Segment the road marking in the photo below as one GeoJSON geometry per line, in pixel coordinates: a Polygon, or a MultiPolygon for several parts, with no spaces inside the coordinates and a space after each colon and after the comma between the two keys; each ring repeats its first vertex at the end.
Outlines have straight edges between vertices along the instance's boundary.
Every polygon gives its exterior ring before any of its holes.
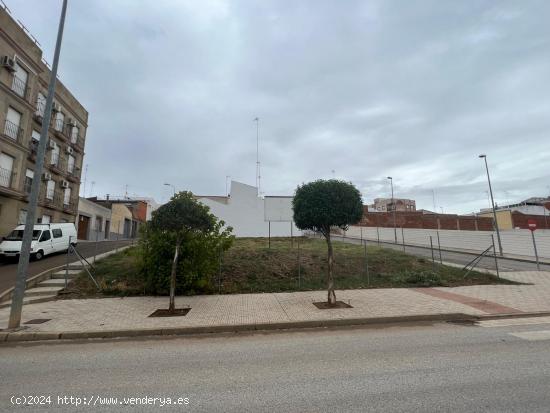
{"type": "Polygon", "coordinates": [[[510,326],[527,325],[546,324],[550,324],[550,317],[523,317],[521,318],[509,318],[505,319],[489,320],[477,321],[476,325],[483,327],[503,327],[510,326]]]}
{"type": "Polygon", "coordinates": [[[541,331],[529,331],[523,332],[509,333],[510,335],[526,340],[531,341],[535,341],[550,340],[550,330],[545,330],[541,331]]]}

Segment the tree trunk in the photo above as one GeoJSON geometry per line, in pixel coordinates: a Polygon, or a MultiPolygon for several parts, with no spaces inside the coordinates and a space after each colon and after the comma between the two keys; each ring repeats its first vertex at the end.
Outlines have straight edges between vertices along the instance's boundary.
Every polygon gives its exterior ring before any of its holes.
{"type": "Polygon", "coordinates": [[[327,300],[329,305],[332,306],[336,304],[336,298],[334,289],[333,272],[333,251],[330,234],[330,228],[326,234],[326,239],[328,250],[328,265],[327,272],[328,296],[327,300]]]}
{"type": "Polygon", "coordinates": [[[169,312],[175,311],[175,300],[176,278],[176,274],[178,258],[180,245],[179,239],[176,244],[175,252],[171,270],[170,291],[169,312]]]}

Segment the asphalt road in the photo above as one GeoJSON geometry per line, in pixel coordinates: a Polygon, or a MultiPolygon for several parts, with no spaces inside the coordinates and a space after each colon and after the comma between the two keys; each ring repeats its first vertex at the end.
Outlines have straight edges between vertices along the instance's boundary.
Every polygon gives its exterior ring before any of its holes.
{"type": "MultiPolygon", "coordinates": [[[[67,259],[66,252],[46,256],[40,261],[30,261],[29,268],[28,277],[38,274],[51,268],[65,264],[67,259]]],[[[0,293],[9,288],[13,287],[15,283],[17,270],[17,259],[13,258],[0,261],[0,293]]],[[[124,240],[120,241],[100,241],[97,245],[97,255],[128,244],[132,241],[124,240]]],[[[93,257],[96,252],[96,247],[95,242],[84,242],[80,241],[76,249],[85,257],[93,257]]],[[[77,260],[76,256],[71,256],[72,263],[77,260]]]]}
{"type": "Polygon", "coordinates": [[[58,405],[58,396],[79,397],[81,402],[101,403],[99,398],[118,397],[117,403],[124,403],[123,397],[164,397],[188,399],[188,405],[161,407],[158,400],[156,405],[89,407],[103,411],[275,412],[472,412],[549,412],[550,401],[550,324],[514,326],[491,328],[445,324],[398,327],[326,330],[214,337],[179,338],[136,341],[80,342],[66,344],[0,345],[0,410],[5,411],[77,411],[75,405],[58,405]],[[51,395],[51,404],[15,408],[10,401],[12,395],[51,395]],[[509,333],[546,334],[546,339],[532,342],[509,333]]]}
{"type": "MultiPolygon", "coordinates": [[[[535,262],[527,262],[503,258],[498,258],[499,271],[536,271],[537,267],[535,262]]],[[[472,254],[441,250],[441,260],[444,262],[449,262],[462,265],[465,265],[476,257],[472,254]]],[[[427,248],[405,245],[405,252],[414,255],[426,258],[432,260],[432,252],[430,248],[427,248]]],[[[483,257],[477,267],[494,270],[496,269],[494,257],[483,257]]],[[[332,235],[334,240],[357,244],[361,244],[361,240],[347,237],[336,236],[332,235]]],[[[403,246],[400,244],[385,243],[383,241],[380,245],[383,247],[403,251],[403,246]]],[[[439,251],[434,247],[434,258],[437,263],[440,259],[439,251]]],[[[550,271],[550,265],[546,264],[540,264],[541,271],[550,271]]],[[[368,245],[378,245],[376,241],[368,241],[368,245]]]]}

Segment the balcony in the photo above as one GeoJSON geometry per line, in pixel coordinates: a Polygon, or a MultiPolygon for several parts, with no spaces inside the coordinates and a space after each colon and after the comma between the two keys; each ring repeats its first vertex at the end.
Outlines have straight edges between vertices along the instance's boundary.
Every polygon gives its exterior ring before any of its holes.
{"type": "Polygon", "coordinates": [[[5,136],[15,141],[21,145],[22,141],[24,130],[17,125],[12,122],[8,120],[5,121],[4,134],[5,136]]]}
{"type": "Polygon", "coordinates": [[[16,174],[17,173],[12,170],[4,169],[5,168],[0,168],[0,189],[16,190],[15,185],[15,180],[16,174]]]}
{"type": "Polygon", "coordinates": [[[28,158],[32,161],[36,161],[36,156],[37,154],[39,141],[35,140],[36,139],[31,139],[31,140],[29,143],[29,151],[28,158]]]}
{"type": "Polygon", "coordinates": [[[77,134],[73,134],[72,136],[71,134],[70,142],[73,147],[80,152],[82,152],[84,148],[84,141],[83,137],[77,134]]]}
{"type": "Polygon", "coordinates": [[[63,211],[70,214],[76,214],[77,208],[77,200],[75,198],[69,199],[67,203],[64,199],[63,206],[63,211]]]}
{"type": "Polygon", "coordinates": [[[33,118],[37,123],[42,124],[43,118],[44,118],[45,108],[45,102],[39,101],[37,104],[35,112],[33,114],[33,118]]]}
{"type": "Polygon", "coordinates": [[[62,119],[54,119],[53,122],[53,129],[55,134],[60,137],[67,139],[67,135],[66,132],[67,128],[65,127],[64,120],[62,119]]]}
{"type": "Polygon", "coordinates": [[[61,209],[63,202],[63,195],[58,191],[49,189],[44,185],[41,190],[39,198],[39,202],[44,206],[51,208],[61,209]]]}
{"type": "Polygon", "coordinates": [[[68,164],[67,171],[67,179],[74,183],[79,183],[80,181],[80,168],[79,168],[74,165],[73,165],[72,169],[71,169],[68,164]]]}
{"type": "Polygon", "coordinates": [[[18,96],[24,99],[27,99],[27,82],[22,79],[18,78],[17,76],[13,76],[13,80],[11,83],[11,90],[18,96]]]}
{"type": "Polygon", "coordinates": [[[49,163],[49,167],[55,171],[59,173],[60,173],[64,172],[63,167],[66,163],[66,162],[65,158],[61,157],[59,153],[52,153],[51,156],[49,163]]]}

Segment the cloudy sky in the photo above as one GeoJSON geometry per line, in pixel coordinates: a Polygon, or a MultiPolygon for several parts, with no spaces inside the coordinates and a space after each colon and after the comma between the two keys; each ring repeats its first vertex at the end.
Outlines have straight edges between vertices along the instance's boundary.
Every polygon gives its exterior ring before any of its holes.
{"type": "MultiPolygon", "coordinates": [[[[260,150],[262,193],[291,195],[297,184],[318,178],[334,177],[351,181],[362,191],[365,201],[390,195],[386,176],[393,176],[396,196],[416,199],[418,208],[433,209],[433,189],[437,208],[449,212],[468,212],[487,207],[487,180],[479,153],[487,153],[497,203],[513,202],[550,193],[550,27],[548,23],[549,1],[387,1],[349,1],[101,0],[70,0],[60,64],[60,78],[90,112],[85,161],[88,166],[86,195],[100,195],[123,195],[128,184],[128,193],[152,197],[166,202],[172,190],[162,184],[167,182],[199,194],[224,194],[227,174],[237,181],[254,184],[256,165],[256,116],[260,117],[260,150]]],[[[13,13],[41,42],[47,60],[52,60],[61,0],[4,0],[13,13]]]]}

